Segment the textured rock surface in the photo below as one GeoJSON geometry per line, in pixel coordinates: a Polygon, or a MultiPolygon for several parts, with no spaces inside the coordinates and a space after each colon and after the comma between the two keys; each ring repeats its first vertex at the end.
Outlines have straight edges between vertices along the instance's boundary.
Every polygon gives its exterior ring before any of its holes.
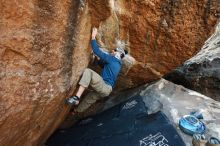
{"type": "Polygon", "coordinates": [[[72,94],[74,90],[82,70],[88,65],[90,52],[89,41],[91,26],[99,27],[99,41],[103,48],[109,49],[114,47],[115,40],[122,40],[127,44],[126,46],[130,53],[136,60],[134,66],[126,68],[119,81],[119,88],[132,87],[156,79],[160,77],[190,57],[201,45],[208,36],[216,22],[216,17],[217,1],[204,0],[200,1],[165,1],[157,0],[153,2],[133,0],[128,1],[126,0],[117,1],[111,0],[86,0],[77,1],[71,0],[56,1],[54,0],[32,0],[28,1],[22,0],[18,1],[14,0],[7,1],[1,0],[0,9],[0,100],[0,145],[41,145],[63,120],[69,110],[63,103],[64,99],[72,94]]]}
{"type": "Polygon", "coordinates": [[[216,13],[219,6],[218,1],[205,0],[199,1],[195,1],[167,0],[163,1],[159,0],[151,1],[125,0],[115,1],[111,0],[111,5],[112,15],[102,22],[99,27],[100,31],[100,44],[109,49],[113,47],[115,39],[124,41],[131,55],[135,58],[136,62],[133,67],[129,68],[130,70],[126,72],[126,76],[121,76],[118,86],[121,87],[133,87],[159,78],[185,61],[185,59],[190,58],[201,46],[206,39],[214,25],[216,24],[216,13]]]}
{"type": "Polygon", "coordinates": [[[172,72],[166,76],[166,78],[178,84],[184,85],[186,87],[197,91],[213,98],[216,100],[220,101],[220,23],[216,26],[216,30],[214,34],[207,40],[199,53],[197,54],[192,58],[188,60],[180,67],[176,69],[172,72]]]}
{"type": "Polygon", "coordinates": [[[89,42],[89,35],[84,35],[90,31],[90,18],[87,16],[88,10],[83,4],[76,1],[65,0],[63,1],[54,1],[48,0],[38,1],[34,0],[30,1],[1,1],[0,8],[0,59],[0,128],[1,132],[0,137],[0,145],[41,145],[62,121],[69,110],[64,104],[64,98],[71,94],[83,69],[87,66],[89,53],[87,53],[88,43],[81,43],[84,41],[89,42]]]}

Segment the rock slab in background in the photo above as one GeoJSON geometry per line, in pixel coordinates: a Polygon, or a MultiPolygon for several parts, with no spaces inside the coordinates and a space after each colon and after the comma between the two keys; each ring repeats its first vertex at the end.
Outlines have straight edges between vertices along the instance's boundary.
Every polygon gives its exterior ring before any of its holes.
{"type": "Polygon", "coordinates": [[[124,92],[115,96],[110,98],[105,104],[103,110],[109,109],[115,105],[124,101],[137,95],[141,95],[143,97],[143,101],[145,101],[146,106],[150,109],[158,109],[162,111],[168,118],[172,122],[174,126],[181,136],[187,146],[192,145],[192,136],[187,135],[180,130],[178,124],[180,118],[185,115],[189,115],[193,111],[200,111],[203,115],[204,119],[202,120],[206,126],[206,133],[207,138],[212,136],[216,137],[220,139],[220,102],[214,100],[210,98],[195,91],[187,89],[182,86],[178,85],[163,79],[161,79],[155,83],[137,88],[135,90],[131,91],[124,92]],[[162,107],[156,103],[160,102],[164,106],[162,107]]]}

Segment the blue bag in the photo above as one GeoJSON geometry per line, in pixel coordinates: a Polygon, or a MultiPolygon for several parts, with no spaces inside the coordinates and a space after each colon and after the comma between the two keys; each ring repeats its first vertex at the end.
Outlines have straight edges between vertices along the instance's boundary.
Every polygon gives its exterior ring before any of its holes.
{"type": "Polygon", "coordinates": [[[181,130],[185,133],[190,135],[197,134],[204,134],[206,129],[205,124],[197,119],[195,116],[191,115],[186,115],[182,117],[179,121],[179,126],[181,130]]]}

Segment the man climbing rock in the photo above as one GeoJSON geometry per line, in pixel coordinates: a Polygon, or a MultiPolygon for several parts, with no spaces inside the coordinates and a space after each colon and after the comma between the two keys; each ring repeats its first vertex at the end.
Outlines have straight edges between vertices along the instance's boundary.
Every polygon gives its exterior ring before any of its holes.
{"type": "Polygon", "coordinates": [[[93,52],[99,59],[99,65],[102,67],[101,76],[99,74],[92,70],[88,68],[85,69],[81,79],[79,83],[79,88],[75,96],[69,97],[66,101],[68,105],[80,105],[76,108],[77,112],[82,112],[88,108],[95,102],[103,97],[104,97],[108,96],[112,91],[113,86],[114,87],[117,77],[121,69],[121,60],[127,53],[128,52],[121,48],[117,48],[113,50],[110,54],[104,53],[106,52],[101,51],[96,42],[97,29],[93,27],[91,38],[91,44],[93,52]],[[89,87],[90,85],[95,91],[96,92],[89,93],[87,97],[86,96],[80,104],[80,100],[81,96],[85,90],[85,89],[89,87]]]}

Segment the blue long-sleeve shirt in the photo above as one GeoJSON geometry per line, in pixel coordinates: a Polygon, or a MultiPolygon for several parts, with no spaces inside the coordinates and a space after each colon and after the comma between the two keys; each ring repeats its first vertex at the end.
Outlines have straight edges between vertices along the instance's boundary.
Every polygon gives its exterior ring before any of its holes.
{"type": "Polygon", "coordinates": [[[102,63],[103,63],[103,68],[101,74],[102,77],[106,84],[111,85],[113,87],[114,87],[117,77],[121,69],[121,61],[115,57],[111,55],[105,53],[100,50],[96,42],[96,40],[92,40],[91,42],[92,48],[93,51],[95,55],[96,55],[100,58],[102,63]]]}

